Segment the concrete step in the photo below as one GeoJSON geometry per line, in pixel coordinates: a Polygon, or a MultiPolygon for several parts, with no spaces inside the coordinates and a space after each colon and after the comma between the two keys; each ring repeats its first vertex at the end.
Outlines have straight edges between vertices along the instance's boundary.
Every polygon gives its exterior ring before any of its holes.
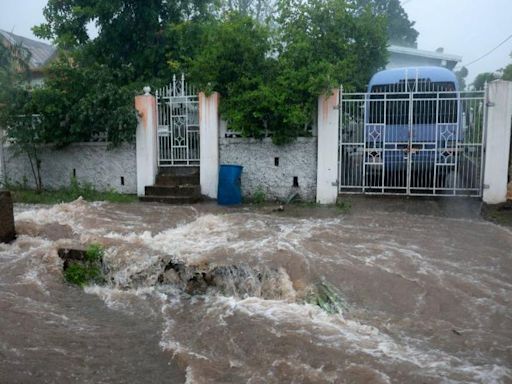
{"type": "Polygon", "coordinates": [[[200,186],[196,185],[166,186],[157,185],[153,186],[145,186],[145,196],[153,196],[186,197],[200,197],[201,193],[200,190],[200,186]]]}
{"type": "Polygon", "coordinates": [[[159,173],[156,178],[155,186],[160,186],[177,187],[182,185],[193,186],[198,186],[200,183],[199,174],[183,175],[175,175],[163,173],[159,173]]]}
{"type": "Polygon", "coordinates": [[[201,201],[201,197],[177,196],[143,196],[139,197],[139,201],[144,202],[155,202],[167,204],[179,205],[192,204],[197,203],[201,201]]]}

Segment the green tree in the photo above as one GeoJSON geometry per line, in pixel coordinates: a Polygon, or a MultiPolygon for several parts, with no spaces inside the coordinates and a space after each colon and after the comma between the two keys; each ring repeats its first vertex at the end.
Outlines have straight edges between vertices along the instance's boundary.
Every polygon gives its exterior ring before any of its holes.
{"type": "MultiPolygon", "coordinates": [[[[501,77],[503,80],[512,81],[512,63],[510,64],[509,64],[504,68],[502,70],[502,77],[501,77]]],[[[510,56],[511,56],[512,59],[512,53],[510,56]]]]}
{"type": "Polygon", "coordinates": [[[211,16],[212,0],[169,1],[165,0],[111,0],[107,1],[97,0],[49,0],[43,12],[47,22],[33,28],[35,35],[45,39],[54,39],[58,46],[67,49],[81,47],[80,54],[77,59],[86,64],[98,63],[114,68],[129,65],[134,68],[133,75],[137,78],[150,79],[168,74],[165,59],[167,50],[173,49],[165,31],[168,26],[187,20],[200,20],[211,16]],[[92,22],[100,32],[96,38],[91,39],[88,32],[88,27],[92,22]]]}
{"type": "Polygon", "coordinates": [[[400,0],[352,0],[352,2],[357,8],[362,9],[369,8],[374,15],[386,16],[388,40],[392,44],[410,47],[416,47],[417,43],[418,31],[414,29],[415,22],[410,21],[408,16],[404,9],[400,3],[400,0]]]}
{"type": "Polygon", "coordinates": [[[494,72],[484,72],[486,73],[482,73],[478,74],[472,84],[474,89],[477,90],[483,90],[485,86],[486,83],[493,81],[500,78],[499,74],[494,72]]]}
{"type": "Polygon", "coordinates": [[[309,2],[281,0],[277,4],[277,15],[273,28],[269,29],[248,16],[233,13],[214,27],[207,30],[199,54],[190,61],[190,74],[202,89],[219,91],[222,95],[221,112],[233,130],[256,137],[269,133],[276,144],[286,143],[301,135],[307,134],[306,128],[310,126],[314,119],[317,99],[320,94],[343,83],[347,90],[362,89],[375,70],[384,66],[387,58],[384,17],[374,17],[368,9],[357,13],[345,0],[313,0],[309,2]]]}
{"type": "Polygon", "coordinates": [[[242,15],[254,17],[256,20],[263,21],[267,19],[271,15],[275,5],[275,0],[223,0],[222,4],[223,4],[222,8],[228,12],[236,12],[242,15]]]}
{"type": "Polygon", "coordinates": [[[465,79],[466,79],[469,73],[468,69],[466,67],[462,67],[460,70],[456,71],[455,72],[459,85],[460,90],[465,90],[466,88],[466,83],[465,79]]]}
{"type": "Polygon", "coordinates": [[[57,147],[63,147],[73,142],[87,141],[96,136],[103,135],[111,145],[115,146],[124,141],[132,141],[136,124],[136,117],[133,105],[133,98],[142,87],[142,83],[128,81],[133,75],[133,66],[122,66],[114,69],[102,64],[83,66],[74,62],[72,57],[63,53],[60,58],[49,67],[44,86],[33,90],[31,94],[32,110],[44,116],[43,123],[45,129],[51,132],[51,136],[47,140],[57,147]]]}
{"type": "Polygon", "coordinates": [[[40,147],[44,142],[44,133],[41,126],[39,116],[33,116],[30,101],[30,91],[28,86],[30,53],[21,45],[5,46],[0,44],[0,128],[6,132],[4,139],[10,140],[10,144],[16,155],[25,155],[29,161],[34,179],[34,183],[38,192],[42,190],[40,147]]]}
{"type": "Polygon", "coordinates": [[[190,78],[194,80],[200,88],[208,92],[217,91],[222,95],[222,101],[220,105],[220,111],[230,124],[230,129],[236,130],[248,136],[261,136],[265,120],[269,118],[269,109],[270,99],[264,99],[269,96],[268,81],[275,76],[274,60],[268,56],[271,51],[270,34],[268,28],[249,17],[236,13],[230,13],[219,23],[204,31],[201,48],[198,55],[190,60],[189,65],[190,78]]]}

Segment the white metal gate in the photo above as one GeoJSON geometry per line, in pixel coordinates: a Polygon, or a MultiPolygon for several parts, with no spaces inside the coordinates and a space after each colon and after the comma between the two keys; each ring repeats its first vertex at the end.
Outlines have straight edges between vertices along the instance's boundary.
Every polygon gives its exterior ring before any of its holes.
{"type": "Polygon", "coordinates": [[[199,118],[199,107],[198,97],[193,87],[189,87],[185,81],[184,74],[178,79],[174,75],[172,83],[156,92],[157,103],[158,151],[158,165],[161,167],[184,166],[198,166],[200,161],[199,118]]]}
{"type": "Polygon", "coordinates": [[[391,92],[382,89],[382,92],[341,94],[340,109],[339,182],[339,193],[348,193],[463,196],[482,196],[486,110],[486,92],[425,91],[407,92],[391,92]]]}

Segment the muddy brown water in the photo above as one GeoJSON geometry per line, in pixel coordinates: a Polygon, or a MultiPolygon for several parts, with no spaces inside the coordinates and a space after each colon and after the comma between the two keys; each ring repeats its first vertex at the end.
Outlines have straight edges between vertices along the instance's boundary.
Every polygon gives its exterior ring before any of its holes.
{"type": "Polygon", "coordinates": [[[80,200],[50,207],[19,205],[15,207],[18,238],[14,243],[0,246],[0,383],[436,383],[512,383],[512,232],[472,215],[453,217],[399,209],[392,204],[377,204],[384,209],[353,207],[350,213],[318,209],[286,209],[284,213],[272,212],[272,207],[223,209],[210,205],[177,207],[160,205],[89,203],[80,200]],[[80,289],[64,283],[57,248],[99,242],[105,246],[108,284],[80,289]],[[179,263],[193,269],[222,271],[222,287],[191,295],[169,276],[168,263],[179,263]],[[305,301],[310,288],[322,281],[335,287],[345,304],[340,314],[330,314],[305,301]]]}

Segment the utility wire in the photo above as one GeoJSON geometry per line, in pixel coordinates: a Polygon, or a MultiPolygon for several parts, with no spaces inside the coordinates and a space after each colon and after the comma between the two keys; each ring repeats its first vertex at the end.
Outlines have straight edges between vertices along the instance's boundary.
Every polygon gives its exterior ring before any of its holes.
{"type": "Polygon", "coordinates": [[[481,60],[489,55],[495,51],[503,45],[512,38],[512,34],[509,36],[503,41],[494,48],[480,57],[471,62],[467,64],[463,64],[462,66],[467,67],[481,60]]]}

